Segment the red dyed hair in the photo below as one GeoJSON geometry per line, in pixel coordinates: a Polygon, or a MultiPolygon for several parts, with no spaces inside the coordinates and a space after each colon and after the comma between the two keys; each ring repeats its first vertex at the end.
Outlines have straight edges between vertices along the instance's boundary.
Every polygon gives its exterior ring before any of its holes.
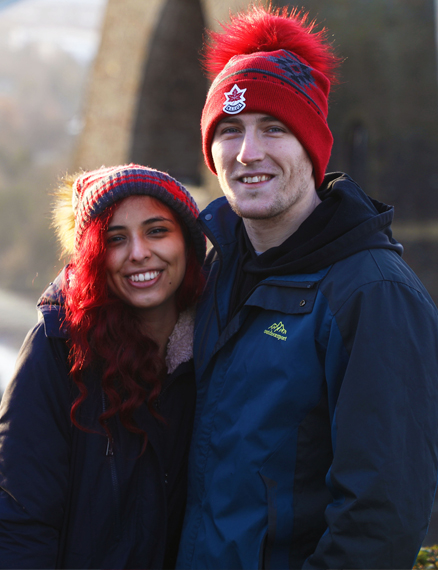
{"type": "Polygon", "coordinates": [[[282,49],[290,51],[302,58],[313,68],[323,73],[329,80],[331,84],[336,83],[337,75],[336,70],[341,60],[334,53],[332,46],[327,40],[327,29],[315,30],[315,21],[308,22],[309,15],[295,8],[288,15],[288,7],[274,8],[271,1],[266,9],[260,5],[254,5],[246,12],[241,12],[231,15],[229,23],[221,23],[222,31],[209,33],[203,52],[203,67],[209,77],[213,79],[220,73],[230,59],[236,55],[250,54],[257,52],[268,52],[282,49]]]}
{"type": "MultiPolygon", "coordinates": [[[[106,280],[106,249],[105,236],[109,223],[118,204],[114,204],[91,221],[84,232],[79,249],[74,254],[69,270],[69,281],[65,288],[66,319],[70,330],[70,350],[71,374],[81,393],[71,407],[71,419],[75,426],[89,431],[76,420],[77,410],[87,397],[88,391],[82,374],[93,364],[99,363],[102,371],[101,383],[109,406],[99,418],[100,423],[111,440],[111,435],[108,425],[108,420],[118,413],[123,426],[131,432],[144,435],[143,452],[147,442],[147,434],[135,425],[133,414],[146,400],[151,414],[158,416],[152,405],[160,393],[164,364],[158,353],[158,345],[141,332],[135,309],[120,300],[109,292],[106,280]]],[[[185,232],[187,247],[187,260],[185,276],[176,294],[177,307],[180,312],[193,305],[202,291],[203,283],[201,268],[187,232],[185,232]]],[[[182,225],[178,215],[173,213],[182,225]]]]}

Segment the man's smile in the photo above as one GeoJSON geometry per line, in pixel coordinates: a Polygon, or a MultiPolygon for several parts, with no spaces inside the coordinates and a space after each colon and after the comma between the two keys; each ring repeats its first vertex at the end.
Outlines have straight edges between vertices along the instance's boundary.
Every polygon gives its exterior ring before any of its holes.
{"type": "Polygon", "coordinates": [[[252,184],[257,183],[268,181],[273,178],[273,175],[269,175],[265,174],[264,175],[244,176],[240,177],[239,180],[244,183],[248,184],[252,184]]]}

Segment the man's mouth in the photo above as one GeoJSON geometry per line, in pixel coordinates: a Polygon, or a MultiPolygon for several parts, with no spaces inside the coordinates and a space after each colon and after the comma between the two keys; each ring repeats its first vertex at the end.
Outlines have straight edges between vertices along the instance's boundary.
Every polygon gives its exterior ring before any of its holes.
{"type": "Polygon", "coordinates": [[[139,282],[150,281],[156,278],[160,273],[160,271],[149,271],[151,272],[147,272],[138,274],[131,275],[127,278],[131,281],[135,282],[139,282]]]}
{"type": "Polygon", "coordinates": [[[247,176],[243,176],[239,179],[244,183],[247,184],[251,184],[263,182],[268,181],[274,177],[271,175],[264,174],[264,175],[247,176]]]}

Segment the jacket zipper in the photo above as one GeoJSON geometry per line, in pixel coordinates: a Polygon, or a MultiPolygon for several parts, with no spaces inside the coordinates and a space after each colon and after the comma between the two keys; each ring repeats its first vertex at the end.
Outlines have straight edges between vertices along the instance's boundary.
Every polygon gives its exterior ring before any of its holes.
{"type": "Polygon", "coordinates": [[[217,273],[217,277],[215,281],[214,288],[214,303],[218,327],[219,337],[221,336],[222,332],[222,327],[218,305],[218,293],[217,295],[219,278],[222,271],[223,261],[223,256],[222,251],[214,235],[209,228],[203,221],[199,220],[201,228],[213,246],[218,257],[219,263],[219,267],[217,273]]]}
{"type": "MultiPolygon", "coordinates": [[[[113,489],[115,506],[115,522],[114,526],[115,532],[115,539],[118,540],[120,539],[120,530],[121,526],[120,511],[120,493],[117,474],[116,468],[114,451],[113,440],[112,438],[108,436],[107,441],[106,453],[105,454],[109,459],[112,485],[113,489]]],[[[107,412],[106,411],[106,404],[105,395],[102,389],[102,405],[103,413],[107,412]]]]}

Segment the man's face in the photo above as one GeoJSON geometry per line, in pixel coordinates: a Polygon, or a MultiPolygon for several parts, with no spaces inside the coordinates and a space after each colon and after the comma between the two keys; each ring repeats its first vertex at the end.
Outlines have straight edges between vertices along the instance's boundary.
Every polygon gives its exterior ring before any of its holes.
{"type": "Polygon", "coordinates": [[[299,141],[283,123],[274,117],[258,113],[245,113],[238,116],[225,117],[217,126],[212,144],[212,154],[221,187],[233,210],[241,217],[256,220],[270,219],[283,214],[290,214],[294,208],[298,209],[315,194],[315,187],[312,164],[306,151],[299,141]]]}

